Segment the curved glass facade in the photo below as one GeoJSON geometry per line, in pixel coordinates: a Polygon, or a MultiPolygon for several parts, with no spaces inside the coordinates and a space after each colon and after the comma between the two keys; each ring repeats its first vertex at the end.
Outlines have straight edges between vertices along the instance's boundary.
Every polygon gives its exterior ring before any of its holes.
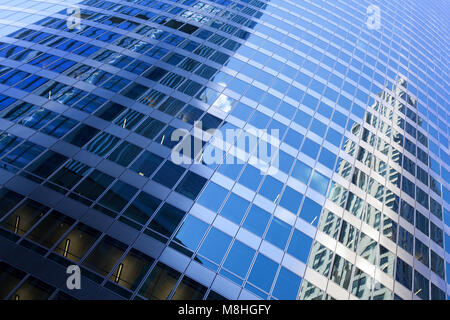
{"type": "Polygon", "coordinates": [[[445,1],[281,0],[141,0],[5,1],[0,3],[0,299],[447,299],[450,295],[450,215],[448,127],[448,64],[449,6],[445,1]],[[68,289],[66,268],[72,264],[81,267],[82,290],[68,289]],[[181,131],[191,153],[180,163],[173,158],[180,141],[173,137],[181,131]],[[258,165],[263,147],[272,150],[263,167],[258,165]]]}

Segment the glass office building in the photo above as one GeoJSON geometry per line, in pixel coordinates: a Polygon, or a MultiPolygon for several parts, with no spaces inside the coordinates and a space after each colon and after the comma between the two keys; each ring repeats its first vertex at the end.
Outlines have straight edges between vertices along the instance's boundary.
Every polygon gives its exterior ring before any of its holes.
{"type": "Polygon", "coordinates": [[[356,299],[446,299],[450,296],[449,89],[448,55],[450,6],[445,0],[301,0],[74,0],[70,1],[0,0],[0,299],[356,299]],[[205,152],[212,149],[220,134],[232,129],[236,139],[214,151],[222,161],[206,162],[199,151],[191,156],[198,161],[175,163],[172,154],[178,143],[170,138],[182,128],[187,138],[205,152]],[[239,154],[231,152],[241,136],[267,141],[273,149],[270,173],[265,174],[252,162],[259,150],[246,143],[239,154]],[[66,269],[76,264],[81,270],[81,289],[68,289],[66,269]],[[195,135],[200,120],[203,135],[195,135]],[[278,132],[278,139],[269,139],[272,132],[278,132]]]}

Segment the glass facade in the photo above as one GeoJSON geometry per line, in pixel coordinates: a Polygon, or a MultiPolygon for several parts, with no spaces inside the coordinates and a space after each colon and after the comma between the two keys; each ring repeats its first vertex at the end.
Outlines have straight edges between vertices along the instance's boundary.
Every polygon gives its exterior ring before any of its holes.
{"type": "Polygon", "coordinates": [[[302,299],[445,300],[450,297],[449,86],[448,58],[449,6],[445,1],[289,0],[74,0],[68,1],[0,0],[0,299],[302,299]],[[263,173],[254,161],[261,148],[239,143],[241,137],[266,141],[273,151],[267,165],[276,170],[263,173]],[[179,143],[172,136],[182,128],[192,145],[191,161],[177,163],[172,156],[179,143]],[[77,264],[81,271],[82,290],[68,289],[66,267],[77,264]],[[231,129],[235,135],[226,145],[218,142],[231,129]],[[214,162],[203,159],[214,150],[214,162]]]}

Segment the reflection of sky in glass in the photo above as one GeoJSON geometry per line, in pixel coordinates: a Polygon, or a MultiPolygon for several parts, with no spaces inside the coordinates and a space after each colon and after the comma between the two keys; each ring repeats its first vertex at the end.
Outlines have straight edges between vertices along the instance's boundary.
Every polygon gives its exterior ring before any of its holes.
{"type": "MultiPolygon", "coordinates": [[[[230,111],[231,111],[233,102],[232,99],[227,96],[223,94],[222,93],[216,101],[215,100],[214,106],[215,106],[223,111],[227,113],[230,111]]],[[[220,82],[219,84],[221,84],[220,82]]]]}
{"type": "Polygon", "coordinates": [[[0,0],[0,36],[5,36],[21,28],[29,25],[44,18],[49,15],[56,13],[69,7],[77,3],[81,2],[81,0],[60,0],[56,1],[48,0],[0,0]]]}

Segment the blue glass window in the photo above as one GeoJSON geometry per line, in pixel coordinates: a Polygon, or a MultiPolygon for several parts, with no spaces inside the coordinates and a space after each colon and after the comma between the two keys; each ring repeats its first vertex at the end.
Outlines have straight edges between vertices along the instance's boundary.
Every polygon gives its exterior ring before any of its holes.
{"type": "Polygon", "coordinates": [[[99,201],[99,203],[108,208],[116,211],[120,212],[136,193],[138,189],[120,181],[117,181],[103,196],[99,201]]]}
{"type": "Polygon", "coordinates": [[[312,110],[315,110],[318,103],[318,99],[317,99],[312,96],[308,94],[306,94],[302,102],[302,104],[308,107],[312,110]]]}
{"type": "Polygon", "coordinates": [[[153,178],[153,180],[160,183],[165,186],[169,188],[173,187],[184,172],[185,170],[183,167],[176,165],[170,161],[166,161],[164,164],[158,171],[153,178]]]}
{"type": "Polygon", "coordinates": [[[221,215],[239,225],[249,205],[249,202],[233,193],[232,193],[226,202],[224,206],[221,211],[221,215]]]}
{"type": "Polygon", "coordinates": [[[284,139],[284,143],[285,142],[296,149],[299,149],[304,137],[303,135],[297,132],[292,129],[289,129],[284,139]]]}
{"type": "Polygon", "coordinates": [[[180,183],[175,190],[180,193],[193,200],[195,199],[205,184],[207,180],[207,179],[196,174],[191,171],[189,171],[183,178],[180,183]]]}
{"type": "Polygon", "coordinates": [[[17,167],[22,168],[28,164],[40,154],[44,151],[44,148],[28,141],[26,141],[11,152],[3,158],[3,162],[4,161],[13,165],[17,167]]]}
{"type": "Polygon", "coordinates": [[[219,172],[232,179],[235,180],[241,171],[244,165],[242,164],[237,164],[237,159],[227,154],[226,157],[228,158],[224,159],[225,163],[221,165],[217,172],[219,172]],[[227,159],[230,159],[230,164],[227,164],[227,159]]]}
{"type": "Polygon", "coordinates": [[[297,294],[300,286],[301,278],[297,275],[285,268],[286,267],[281,267],[274,289],[272,294],[277,298],[283,300],[294,300],[297,298],[297,294]]]}
{"type": "Polygon", "coordinates": [[[307,138],[306,138],[302,147],[301,151],[307,155],[316,160],[320,147],[318,144],[311,140],[307,138]]]}
{"type": "Polygon", "coordinates": [[[326,140],[334,145],[339,148],[342,139],[342,135],[332,128],[329,128],[326,136],[326,140]]]}
{"type": "Polygon", "coordinates": [[[279,154],[279,169],[287,174],[289,174],[291,168],[294,160],[294,158],[286,153],[282,151],[280,151],[279,154]]]}
{"type": "Polygon", "coordinates": [[[291,119],[295,112],[296,108],[295,108],[289,104],[283,101],[280,106],[277,112],[282,115],[289,119],[291,119]]]}
{"type": "Polygon", "coordinates": [[[130,168],[138,173],[143,176],[149,177],[163,161],[163,158],[160,157],[148,151],[145,151],[132,165],[130,168]]]}
{"type": "Polygon", "coordinates": [[[414,292],[416,292],[417,296],[424,300],[429,300],[429,280],[420,273],[419,272],[415,270],[414,273],[414,292]]]}
{"type": "Polygon", "coordinates": [[[305,263],[306,263],[311,247],[313,240],[309,237],[303,233],[295,229],[290,242],[287,252],[301,261],[305,263]]]}
{"type": "Polygon", "coordinates": [[[46,178],[58,169],[61,164],[65,162],[68,158],[60,154],[53,151],[48,151],[26,168],[28,171],[33,173],[41,177],[46,178]]]}
{"type": "Polygon", "coordinates": [[[260,194],[272,201],[275,201],[279,196],[281,192],[283,185],[282,183],[271,176],[267,176],[262,185],[259,191],[260,194]]]}
{"type": "Polygon", "coordinates": [[[400,215],[409,222],[414,225],[414,208],[407,203],[406,201],[402,200],[401,202],[400,211],[400,215]]]}
{"type": "Polygon", "coordinates": [[[242,174],[238,182],[245,186],[254,191],[255,191],[259,184],[262,178],[262,176],[259,170],[254,167],[250,165],[247,165],[242,174]]]}
{"type": "Polygon", "coordinates": [[[254,233],[259,236],[262,236],[266,228],[268,222],[270,218],[270,214],[256,205],[252,205],[252,206],[244,222],[243,227],[254,233]]]}
{"type": "Polygon", "coordinates": [[[227,190],[220,186],[214,183],[210,182],[204,190],[198,200],[198,202],[208,208],[214,212],[217,212],[224,199],[228,192],[227,190]]]}
{"type": "Polygon", "coordinates": [[[326,129],[327,128],[325,124],[324,124],[320,121],[316,119],[314,119],[311,125],[310,130],[315,133],[319,136],[322,137],[325,135],[326,129]]]}
{"type": "Polygon", "coordinates": [[[337,124],[344,128],[345,128],[345,126],[347,121],[347,117],[341,113],[339,111],[335,110],[332,120],[337,124]]]}
{"type": "Polygon", "coordinates": [[[287,241],[290,234],[291,228],[292,227],[288,224],[275,217],[274,217],[271,223],[265,238],[266,240],[283,250],[284,250],[287,241]]]}
{"type": "Polygon", "coordinates": [[[287,127],[278,121],[277,121],[273,119],[269,124],[268,128],[267,126],[268,134],[281,138],[280,139],[284,136],[285,130],[286,132],[287,127]],[[277,135],[275,130],[278,130],[277,135]]]}
{"type": "Polygon", "coordinates": [[[84,196],[92,200],[94,200],[105,191],[108,186],[114,181],[114,178],[97,170],[92,171],[75,189],[75,192],[84,196]]]}
{"type": "Polygon", "coordinates": [[[166,203],[159,210],[151,221],[149,227],[158,232],[168,237],[170,237],[173,233],[184,216],[185,212],[170,205],[166,203]]]}
{"type": "Polygon", "coordinates": [[[315,190],[324,195],[326,194],[328,188],[329,180],[328,178],[316,171],[315,171],[312,176],[310,184],[310,187],[315,190]]]}
{"type": "Polygon", "coordinates": [[[288,186],[286,186],[281,199],[280,201],[280,205],[295,214],[296,214],[300,205],[303,195],[299,193],[293,189],[288,186]]]}
{"type": "Polygon", "coordinates": [[[133,144],[124,141],[112,152],[108,158],[109,159],[123,166],[128,166],[130,162],[134,160],[136,156],[140,153],[142,149],[139,147],[133,144]]]}
{"type": "Polygon", "coordinates": [[[277,270],[278,265],[273,261],[261,254],[258,254],[250,274],[248,280],[249,281],[257,286],[263,290],[267,292],[270,290],[273,281],[277,270]]]}
{"type": "Polygon", "coordinates": [[[235,274],[243,278],[244,278],[247,273],[251,263],[255,254],[255,250],[252,249],[239,241],[235,241],[228,254],[223,266],[235,274]]]}
{"type": "MultiPolygon", "coordinates": [[[[64,139],[66,141],[75,145],[79,147],[83,146],[86,143],[99,132],[99,130],[93,127],[86,125],[81,125],[64,139]]],[[[45,132],[48,126],[44,129],[44,133],[45,132]]],[[[49,126],[53,125],[51,123],[49,126]]],[[[57,118],[55,121],[58,120],[57,118]]]]}
{"type": "Polygon", "coordinates": [[[292,176],[305,184],[307,184],[311,175],[312,171],[312,169],[308,166],[299,160],[298,161],[297,159],[292,172],[292,176]]]}
{"type": "Polygon", "coordinates": [[[208,227],[208,224],[190,215],[188,215],[177,233],[174,239],[181,244],[193,251],[197,250],[197,247],[202,239],[208,227]]]}
{"type": "Polygon", "coordinates": [[[304,202],[299,216],[309,223],[314,224],[312,225],[317,225],[318,219],[322,208],[319,204],[307,197],[306,197],[304,202]]]}
{"type": "Polygon", "coordinates": [[[318,161],[322,164],[329,168],[329,169],[333,170],[336,160],[336,155],[327,149],[326,148],[322,148],[318,161]]]}
{"type": "Polygon", "coordinates": [[[262,129],[264,129],[270,119],[269,117],[262,113],[258,111],[255,111],[255,112],[249,122],[249,123],[257,128],[262,129]]]}
{"type": "Polygon", "coordinates": [[[307,114],[300,110],[299,109],[294,119],[294,121],[303,127],[307,129],[308,128],[312,118],[311,116],[307,114]]]}
{"type": "Polygon", "coordinates": [[[214,262],[219,264],[223,258],[226,252],[231,241],[231,237],[215,228],[212,228],[209,232],[200,249],[199,253],[214,262]]]}
{"type": "Polygon", "coordinates": [[[248,106],[244,104],[239,102],[236,106],[232,111],[231,114],[242,120],[247,121],[250,115],[253,111],[253,109],[248,106]]]}

